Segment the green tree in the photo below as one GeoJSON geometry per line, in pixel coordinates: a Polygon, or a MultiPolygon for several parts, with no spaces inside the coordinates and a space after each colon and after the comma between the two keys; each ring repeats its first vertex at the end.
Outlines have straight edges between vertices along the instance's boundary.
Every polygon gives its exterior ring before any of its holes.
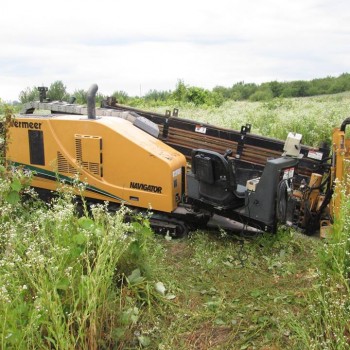
{"type": "Polygon", "coordinates": [[[39,100],[39,92],[37,88],[38,87],[31,87],[33,88],[27,87],[26,89],[20,92],[19,97],[20,102],[24,104],[25,103],[33,101],[39,100]]]}
{"type": "Polygon", "coordinates": [[[221,96],[223,100],[227,100],[232,98],[232,93],[231,89],[221,86],[217,86],[213,88],[212,92],[217,94],[221,96]]]}
{"type": "Polygon", "coordinates": [[[270,89],[271,88],[260,88],[251,95],[249,96],[249,100],[252,101],[264,101],[271,100],[273,97],[273,95],[270,89]]]}
{"type": "Polygon", "coordinates": [[[166,91],[150,90],[144,97],[145,101],[148,102],[164,102],[168,100],[171,96],[171,92],[170,91],[166,91]]]}
{"type": "Polygon", "coordinates": [[[187,98],[188,88],[185,84],[183,80],[178,80],[176,87],[173,93],[173,98],[178,102],[186,102],[187,98]]]}
{"type": "Polygon", "coordinates": [[[262,84],[262,86],[266,84],[270,90],[272,94],[273,97],[280,97],[282,93],[283,89],[283,83],[277,82],[278,81],[273,81],[268,83],[262,84]]]}
{"type": "Polygon", "coordinates": [[[224,103],[225,99],[222,94],[213,90],[214,91],[209,92],[206,103],[208,106],[212,106],[219,107],[224,103]]]}
{"type": "Polygon", "coordinates": [[[258,87],[255,83],[247,83],[247,84],[242,81],[233,85],[231,89],[232,91],[232,98],[235,100],[245,100],[247,99],[253,94],[257,91],[258,87]]]}
{"type": "Polygon", "coordinates": [[[73,95],[76,99],[76,103],[80,105],[86,104],[87,102],[87,91],[83,89],[79,89],[74,91],[73,95]]]}
{"type": "Polygon", "coordinates": [[[125,91],[115,91],[112,95],[112,97],[116,98],[117,102],[117,103],[122,104],[127,104],[130,99],[128,95],[125,91]]]}
{"type": "Polygon", "coordinates": [[[328,89],[328,93],[337,93],[350,90],[350,74],[345,73],[345,74],[340,75],[339,77],[334,79],[330,85],[328,89]]]}
{"type": "Polygon", "coordinates": [[[53,101],[60,101],[67,100],[69,99],[69,95],[67,92],[66,87],[63,83],[62,81],[58,80],[51,84],[49,88],[47,93],[47,97],[53,101]]]}
{"type": "Polygon", "coordinates": [[[97,93],[95,98],[96,102],[96,104],[99,104],[100,106],[101,102],[107,97],[105,95],[101,93],[97,93]]]}
{"type": "Polygon", "coordinates": [[[187,89],[187,93],[186,100],[193,103],[197,106],[206,104],[207,100],[208,100],[209,94],[208,90],[198,87],[190,87],[187,89]]]}
{"type": "Polygon", "coordinates": [[[282,97],[304,97],[309,95],[309,83],[305,81],[293,81],[291,82],[285,83],[285,85],[282,93],[282,97]]]}

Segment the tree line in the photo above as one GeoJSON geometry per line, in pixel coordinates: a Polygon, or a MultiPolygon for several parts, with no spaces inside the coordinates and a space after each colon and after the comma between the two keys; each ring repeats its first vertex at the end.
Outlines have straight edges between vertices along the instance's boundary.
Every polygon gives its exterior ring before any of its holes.
{"type": "MultiPolygon", "coordinates": [[[[183,80],[178,81],[174,90],[161,91],[157,90],[151,90],[143,96],[130,96],[124,91],[115,91],[111,97],[115,97],[118,103],[132,106],[153,105],[171,105],[185,103],[191,103],[197,106],[219,106],[224,102],[228,100],[233,100],[240,101],[244,100],[255,101],[265,101],[277,98],[301,97],[340,93],[346,91],[350,91],[350,73],[344,73],[337,77],[330,77],[315,79],[309,81],[301,80],[286,82],[271,81],[260,84],[240,82],[234,84],[230,87],[217,86],[210,90],[185,84],[183,80]]],[[[62,81],[54,81],[47,90],[47,98],[53,101],[57,100],[62,101],[72,101],[73,96],[76,103],[81,104],[86,104],[86,96],[87,90],[76,90],[72,93],[68,92],[66,87],[62,81]]],[[[39,92],[37,87],[28,87],[20,92],[19,99],[22,104],[31,101],[39,99],[39,92]]],[[[107,96],[99,92],[96,97],[97,102],[103,101],[107,96]]]]}

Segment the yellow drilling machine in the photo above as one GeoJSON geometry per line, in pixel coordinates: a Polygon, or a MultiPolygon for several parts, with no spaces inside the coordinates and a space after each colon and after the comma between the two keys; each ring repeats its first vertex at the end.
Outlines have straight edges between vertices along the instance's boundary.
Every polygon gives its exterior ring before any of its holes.
{"type": "Polygon", "coordinates": [[[275,232],[278,224],[294,226],[310,234],[320,230],[324,233],[332,222],[340,207],[340,195],[334,196],[334,184],[336,180],[343,181],[347,172],[346,162],[349,158],[349,142],[345,135],[345,128],[350,122],[349,118],[345,120],[339,129],[334,130],[332,150],[325,144],[316,149],[301,144],[301,135],[290,132],[285,142],[252,134],[250,124],[243,126],[240,131],[231,130],[180,118],[177,109],[164,115],[135,109],[117,104],[113,99],[108,99],[96,108],[95,99],[98,85],[92,85],[88,92],[87,107],[65,102],[49,101],[46,97],[45,88],[40,88],[40,101],[28,103],[20,114],[7,124],[7,144],[6,161],[14,167],[21,167],[33,172],[32,186],[43,195],[53,193],[57,188],[59,179],[70,185],[78,180],[86,183],[84,196],[89,203],[109,201],[111,209],[116,209],[123,203],[137,212],[151,211],[151,224],[155,231],[181,237],[191,229],[205,226],[211,222],[235,222],[239,230],[252,230],[275,232]],[[37,114],[37,110],[49,110],[47,114],[37,114]]]}

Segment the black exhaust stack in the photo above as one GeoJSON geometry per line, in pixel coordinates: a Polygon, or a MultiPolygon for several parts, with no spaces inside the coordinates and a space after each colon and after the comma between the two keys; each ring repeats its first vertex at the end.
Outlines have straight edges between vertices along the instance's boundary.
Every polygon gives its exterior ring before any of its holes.
{"type": "Polygon", "coordinates": [[[96,118],[95,99],[98,88],[97,84],[92,84],[94,85],[91,85],[87,93],[87,107],[88,119],[96,119],[96,118]]]}

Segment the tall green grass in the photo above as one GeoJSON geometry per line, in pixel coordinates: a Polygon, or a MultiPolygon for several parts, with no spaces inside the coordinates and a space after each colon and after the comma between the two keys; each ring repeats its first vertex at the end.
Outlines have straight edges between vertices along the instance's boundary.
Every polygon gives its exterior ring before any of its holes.
{"type": "MultiPolygon", "coordinates": [[[[252,133],[283,140],[287,138],[288,132],[297,132],[303,135],[302,143],[311,146],[318,146],[322,141],[331,142],[332,128],[340,126],[343,120],[349,115],[350,105],[350,93],[344,93],[335,95],[288,99],[278,98],[265,102],[232,101],[228,101],[218,108],[200,108],[190,104],[179,107],[179,117],[192,119],[227,128],[231,128],[236,130],[240,130],[242,125],[246,125],[248,123],[252,125],[252,133]]],[[[163,113],[167,107],[161,107],[152,109],[158,112],[163,113]]],[[[173,109],[170,105],[167,109],[173,109]]]]}
{"type": "Polygon", "coordinates": [[[342,198],[340,211],[335,220],[331,233],[325,238],[324,243],[318,253],[318,266],[316,272],[316,277],[313,289],[308,295],[308,306],[305,311],[305,316],[301,322],[294,323],[294,329],[297,335],[300,346],[305,346],[309,349],[314,349],[345,350],[350,348],[350,287],[349,283],[350,273],[350,201],[347,188],[349,185],[348,181],[345,183],[339,183],[336,185],[340,188],[339,194],[342,198]]]}
{"type": "Polygon", "coordinates": [[[19,169],[15,173],[10,169],[6,174],[3,166],[0,184],[0,264],[1,268],[0,281],[0,349],[95,349],[115,347],[122,343],[122,337],[137,319],[139,311],[151,297],[152,289],[145,278],[147,263],[150,255],[146,254],[147,240],[151,233],[148,227],[139,223],[125,223],[125,208],[112,215],[103,204],[92,207],[90,216],[86,211],[83,216],[78,217],[71,190],[62,185],[58,196],[48,205],[39,201],[31,190],[24,185],[28,182],[28,176],[19,169]],[[149,295],[143,296],[144,302],[133,294],[149,288],[149,295]],[[8,194],[14,191],[26,197],[25,201],[8,194]]]}

